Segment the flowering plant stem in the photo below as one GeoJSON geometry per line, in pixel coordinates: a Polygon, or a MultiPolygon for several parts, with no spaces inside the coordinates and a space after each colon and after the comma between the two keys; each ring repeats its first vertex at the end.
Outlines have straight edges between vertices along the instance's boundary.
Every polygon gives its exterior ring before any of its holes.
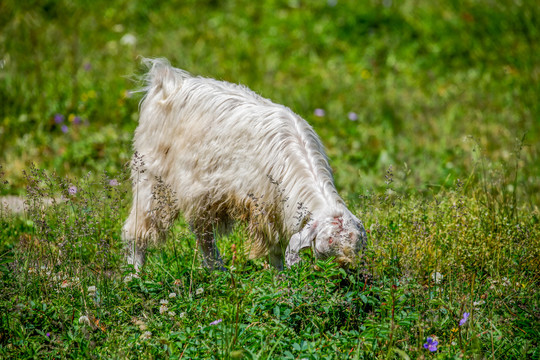
{"type": "Polygon", "coordinates": [[[390,335],[388,343],[388,352],[386,358],[390,359],[393,351],[393,337],[395,326],[395,293],[396,285],[392,285],[390,290],[391,294],[392,304],[391,314],[391,318],[390,335]]]}

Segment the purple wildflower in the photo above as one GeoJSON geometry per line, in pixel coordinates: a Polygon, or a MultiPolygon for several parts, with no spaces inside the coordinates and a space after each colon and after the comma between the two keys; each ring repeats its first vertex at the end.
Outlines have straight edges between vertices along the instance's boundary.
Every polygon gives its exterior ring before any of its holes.
{"type": "Polygon", "coordinates": [[[358,115],[354,112],[349,112],[348,115],[349,120],[354,121],[358,120],[358,115]]]}
{"type": "Polygon", "coordinates": [[[68,192],[70,195],[74,195],[76,194],[78,189],[77,188],[76,186],[71,186],[68,188],[68,192]]]}
{"type": "Polygon", "coordinates": [[[63,122],[65,118],[64,117],[62,114],[55,114],[54,116],[54,120],[56,124],[59,124],[63,122]]]}
{"type": "Polygon", "coordinates": [[[84,66],[85,71],[89,71],[93,68],[92,67],[91,63],[85,63],[84,66]]]}
{"type": "Polygon", "coordinates": [[[61,127],[61,131],[64,133],[67,133],[69,130],[67,125],[63,124],[61,127]]]}
{"type": "Polygon", "coordinates": [[[210,325],[216,325],[222,322],[222,319],[218,319],[210,323],[210,325]]]}
{"type": "Polygon", "coordinates": [[[431,337],[427,337],[427,341],[424,345],[424,348],[429,350],[429,351],[433,352],[437,351],[438,341],[434,339],[431,337]]]}
{"type": "Polygon", "coordinates": [[[466,323],[469,317],[470,313],[466,312],[463,315],[462,319],[460,320],[459,325],[462,326],[466,323]]]}
{"type": "Polygon", "coordinates": [[[321,117],[325,116],[325,110],[318,108],[314,110],[314,115],[318,117],[321,117]]]}
{"type": "Polygon", "coordinates": [[[118,186],[119,184],[119,183],[116,179],[112,179],[109,181],[109,185],[112,186],[118,186]]]}
{"type": "Polygon", "coordinates": [[[73,123],[78,125],[82,123],[82,119],[78,116],[75,116],[73,119],[73,123]]]}
{"type": "Polygon", "coordinates": [[[50,332],[47,332],[46,335],[48,337],[50,337],[51,333],[50,335],[50,332]]]}

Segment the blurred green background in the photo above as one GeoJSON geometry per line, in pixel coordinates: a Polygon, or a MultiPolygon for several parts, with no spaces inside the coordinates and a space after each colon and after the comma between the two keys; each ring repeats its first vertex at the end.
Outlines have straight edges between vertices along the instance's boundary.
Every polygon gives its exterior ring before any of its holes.
{"type": "Polygon", "coordinates": [[[132,134],[137,124],[139,94],[130,92],[140,85],[136,80],[143,73],[140,57],[167,57],[174,66],[201,75],[243,84],[275,102],[285,104],[312,124],[323,140],[334,169],[338,188],[346,198],[353,199],[364,192],[385,188],[385,174],[391,165],[395,190],[428,193],[454,185],[457,179],[486,191],[515,192],[521,204],[536,208],[540,205],[539,156],[540,125],[539,100],[540,50],[539,4],[535,0],[469,1],[343,1],[339,0],[199,1],[106,1],[4,0],[0,2],[0,162],[9,184],[2,189],[2,193],[20,193],[25,188],[22,172],[32,163],[63,175],[78,176],[88,173],[119,172],[130,159],[132,134]]]}

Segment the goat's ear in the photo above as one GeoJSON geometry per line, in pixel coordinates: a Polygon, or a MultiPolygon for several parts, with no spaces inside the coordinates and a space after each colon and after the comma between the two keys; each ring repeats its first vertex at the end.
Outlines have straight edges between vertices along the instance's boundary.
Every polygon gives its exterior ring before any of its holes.
{"type": "Polygon", "coordinates": [[[312,246],[312,243],[315,238],[316,234],[317,223],[309,223],[299,232],[293,235],[290,240],[289,244],[286,250],[285,257],[287,267],[290,267],[300,261],[299,253],[302,249],[307,248],[312,246]]]}

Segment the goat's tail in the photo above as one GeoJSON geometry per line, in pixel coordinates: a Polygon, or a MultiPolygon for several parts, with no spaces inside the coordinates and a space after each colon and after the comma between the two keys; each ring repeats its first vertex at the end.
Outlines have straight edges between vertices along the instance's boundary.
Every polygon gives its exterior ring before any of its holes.
{"type": "Polygon", "coordinates": [[[142,63],[148,68],[148,72],[144,76],[143,81],[144,85],[140,92],[145,92],[145,95],[141,102],[142,105],[147,97],[154,98],[159,95],[159,99],[162,101],[166,101],[170,96],[175,94],[181,87],[184,80],[193,76],[186,71],[172,67],[167,59],[163,58],[151,59],[143,58],[142,63]]]}

